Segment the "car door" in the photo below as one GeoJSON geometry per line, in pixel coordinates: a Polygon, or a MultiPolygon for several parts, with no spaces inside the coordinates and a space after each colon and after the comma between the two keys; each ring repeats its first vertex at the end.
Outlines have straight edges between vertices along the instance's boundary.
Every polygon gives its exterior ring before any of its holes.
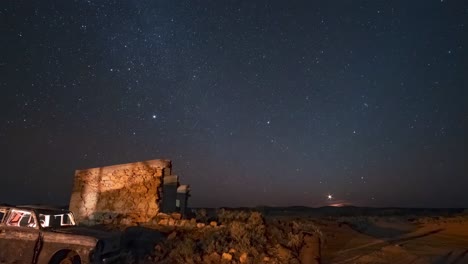
{"type": "Polygon", "coordinates": [[[8,242],[5,237],[6,231],[6,229],[4,225],[4,220],[7,216],[8,210],[8,208],[0,208],[0,263],[6,263],[6,251],[3,249],[7,246],[8,242]]]}
{"type": "Polygon", "coordinates": [[[32,211],[20,209],[10,209],[10,211],[0,226],[0,263],[32,263],[33,259],[35,246],[38,240],[39,234],[39,229],[35,215],[32,211]]]}

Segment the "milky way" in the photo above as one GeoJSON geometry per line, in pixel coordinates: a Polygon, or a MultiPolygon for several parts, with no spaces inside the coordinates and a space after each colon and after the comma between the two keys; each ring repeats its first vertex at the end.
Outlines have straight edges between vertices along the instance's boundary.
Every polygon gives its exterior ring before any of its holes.
{"type": "Polygon", "coordinates": [[[159,158],[172,159],[175,174],[192,186],[191,206],[324,205],[333,203],[378,206],[468,207],[468,42],[468,3],[464,1],[258,1],[91,1],[1,1],[0,6],[1,17],[0,86],[0,142],[1,150],[0,202],[67,204],[75,169],[79,169],[159,158]]]}

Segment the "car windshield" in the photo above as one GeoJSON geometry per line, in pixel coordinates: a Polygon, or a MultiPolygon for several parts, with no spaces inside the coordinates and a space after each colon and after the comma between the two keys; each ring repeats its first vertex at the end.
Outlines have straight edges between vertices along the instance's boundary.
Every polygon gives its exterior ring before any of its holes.
{"type": "Polygon", "coordinates": [[[72,213],[67,211],[39,211],[39,221],[41,225],[41,227],[46,228],[55,228],[69,226],[76,226],[75,221],[72,213]]]}

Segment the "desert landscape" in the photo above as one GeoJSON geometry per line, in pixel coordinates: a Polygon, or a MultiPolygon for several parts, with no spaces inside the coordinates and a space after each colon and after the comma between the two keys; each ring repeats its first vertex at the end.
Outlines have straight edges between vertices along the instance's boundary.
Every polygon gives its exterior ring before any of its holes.
{"type": "Polygon", "coordinates": [[[235,263],[249,264],[468,264],[468,0],[377,1],[367,0],[307,1],[238,0],[232,1],[76,0],[72,1],[0,1],[1,26],[0,80],[0,264],[90,264],[94,263],[161,264],[235,263]]]}
{"type": "Polygon", "coordinates": [[[468,263],[468,212],[462,209],[385,209],[350,207],[337,208],[331,207],[315,208],[296,207],[290,208],[222,209],[198,209],[194,218],[190,220],[180,220],[163,217],[145,225],[126,229],[128,255],[127,262],[140,263],[390,263],[405,264],[468,263]]]}

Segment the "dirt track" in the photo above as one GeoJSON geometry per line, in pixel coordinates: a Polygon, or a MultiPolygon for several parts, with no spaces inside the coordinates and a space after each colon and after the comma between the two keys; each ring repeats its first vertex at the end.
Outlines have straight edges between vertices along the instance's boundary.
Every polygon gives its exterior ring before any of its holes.
{"type": "Polygon", "coordinates": [[[401,220],[386,222],[384,218],[373,222],[364,228],[354,229],[347,225],[338,226],[334,225],[328,226],[325,231],[329,238],[325,246],[323,254],[323,263],[343,264],[348,263],[366,263],[423,264],[459,264],[468,263],[468,221],[455,219],[442,219],[430,223],[416,224],[401,220]]]}

